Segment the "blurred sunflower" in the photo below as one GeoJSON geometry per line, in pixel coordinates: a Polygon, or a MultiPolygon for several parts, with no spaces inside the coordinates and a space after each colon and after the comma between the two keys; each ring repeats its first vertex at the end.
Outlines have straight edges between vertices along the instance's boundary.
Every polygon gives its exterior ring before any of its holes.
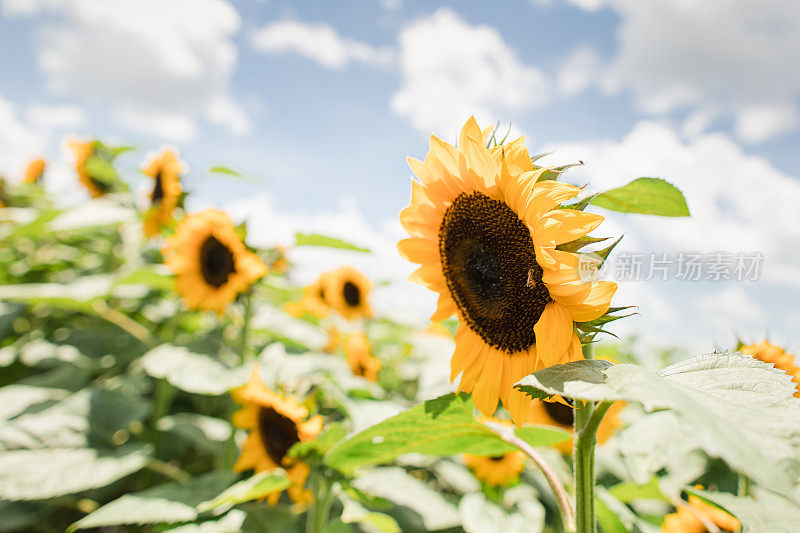
{"type": "MultiPolygon", "coordinates": [[[[517,481],[524,468],[524,454],[519,449],[496,456],[488,456],[465,454],[464,461],[468,467],[478,479],[491,486],[507,486],[517,481]]],[[[512,425],[509,421],[496,419],[491,417],[478,417],[483,421],[489,421],[508,426],[512,425]]]]}
{"type": "Polygon", "coordinates": [[[354,375],[361,376],[370,381],[376,382],[378,377],[378,373],[382,365],[380,360],[372,355],[370,342],[364,334],[360,332],[356,332],[348,335],[345,341],[345,352],[348,363],[354,375]]]}
{"type": "Polygon", "coordinates": [[[304,310],[318,318],[324,318],[330,313],[330,305],[327,298],[325,284],[327,273],[323,273],[315,282],[305,288],[303,297],[300,303],[304,310]]]}
{"type": "MultiPolygon", "coordinates": [[[[573,407],[564,403],[538,400],[534,402],[527,422],[531,424],[557,427],[570,433],[574,431],[573,407]]],[[[604,444],[621,426],[620,413],[625,407],[625,402],[615,402],[609,409],[598,427],[596,438],[598,444],[604,444]]],[[[557,444],[555,447],[564,454],[572,453],[573,443],[571,439],[557,444]]]]}
{"type": "Polygon", "coordinates": [[[180,176],[182,164],[174,150],[165,148],[161,153],[150,159],[142,169],[143,173],[154,179],[154,185],[150,195],[151,204],[144,216],[144,233],[146,237],[150,238],[156,235],[173,221],[173,211],[177,207],[182,191],[180,183],[180,176]]]}
{"type": "Polygon", "coordinates": [[[372,311],[368,299],[372,283],[363,275],[352,267],[345,266],[327,273],[324,279],[324,294],[331,307],[348,320],[372,317],[372,311]]]}
{"type": "Polygon", "coordinates": [[[24,183],[33,183],[40,182],[42,178],[46,165],[45,159],[37,158],[31,161],[28,165],[26,169],[24,179],[24,183]]]}
{"type": "Polygon", "coordinates": [[[742,354],[749,355],[763,362],[773,364],[775,368],[782,370],[791,376],[793,382],[797,384],[794,396],[800,398],[800,369],[795,364],[794,356],[788,353],[782,348],[772,344],[765,340],[760,343],[756,344],[742,346],[740,350],[742,354]]]}
{"type": "Polygon", "coordinates": [[[278,245],[274,247],[272,256],[273,258],[269,266],[270,272],[277,274],[283,274],[289,269],[289,262],[287,256],[287,251],[286,246],[278,245]]]}
{"type": "Polygon", "coordinates": [[[175,234],[170,237],[162,250],[166,263],[176,276],[176,289],[184,298],[189,309],[214,310],[220,315],[227,304],[233,301],[239,293],[246,291],[249,286],[267,273],[267,268],[257,255],[247,250],[226,213],[213,209],[208,209],[200,213],[186,216],[178,225],[175,234]]]}
{"type": "Polygon", "coordinates": [[[105,182],[92,177],[87,169],[87,162],[95,153],[98,144],[96,140],[86,141],[72,140],[68,142],[68,147],[72,150],[75,157],[75,168],[80,181],[88,191],[92,198],[98,198],[109,192],[111,188],[109,184],[105,182]]]}
{"type": "MultiPolygon", "coordinates": [[[[304,462],[287,456],[288,451],[295,443],[312,441],[318,436],[322,428],[322,417],[317,415],[305,420],[308,416],[308,409],[302,405],[293,397],[282,397],[267,388],[262,379],[257,367],[254,367],[247,384],[232,392],[235,401],[243,407],[234,414],[232,419],[234,426],[247,430],[248,434],[243,446],[241,454],[233,468],[237,473],[252,469],[256,472],[268,471],[278,468],[284,468],[291,483],[287,491],[291,500],[297,503],[309,503],[313,500],[311,492],[305,489],[304,485],[310,471],[309,466],[304,462]]],[[[280,499],[280,491],[269,494],[267,500],[272,506],[280,499]]]]}
{"type": "MultiPolygon", "coordinates": [[[[676,512],[666,515],[661,527],[662,533],[706,533],[708,530],[702,520],[712,523],[722,532],[738,532],[741,528],[740,522],[734,517],[726,512],[707,503],[694,495],[689,495],[688,500],[688,505],[677,508],[676,512]]],[[[694,488],[702,489],[701,485],[694,488]]]]}
{"type": "Polygon", "coordinates": [[[540,178],[547,169],[534,167],[522,138],[491,149],[485,148],[492,128],[482,131],[472,117],[462,129],[457,148],[433,136],[424,163],[409,157],[409,164],[420,181],[413,181],[410,205],[400,213],[400,222],[412,237],[398,243],[401,256],[422,266],[408,278],[439,293],[438,306],[431,320],[438,323],[455,314],[460,322],[451,368],[451,379],[462,373],[458,389],[470,392],[477,407],[486,415],[494,414],[499,399],[518,425],[528,420],[533,400],[512,388],[514,382],[541,368],[581,358],[581,342],[574,330],[575,323],[592,321],[607,312],[617,284],[610,282],[582,282],[578,268],[579,254],[558,250],[556,246],[579,239],[597,227],[604,217],[574,209],[561,209],[559,205],[579,194],[579,187],[540,178]]]}
{"type": "Polygon", "coordinates": [[[325,329],[328,335],[328,342],[322,349],[323,352],[328,352],[328,353],[336,351],[339,346],[341,342],[341,335],[337,327],[331,325],[326,327],[325,329]]]}

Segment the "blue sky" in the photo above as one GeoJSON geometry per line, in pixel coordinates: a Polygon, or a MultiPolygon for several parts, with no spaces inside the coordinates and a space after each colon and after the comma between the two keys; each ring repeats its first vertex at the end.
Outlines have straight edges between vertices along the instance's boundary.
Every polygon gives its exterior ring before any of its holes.
{"type": "MultiPolygon", "coordinates": [[[[568,179],[600,189],[620,185],[639,175],[662,175],[685,190],[694,218],[680,221],[611,214],[601,234],[625,233],[627,251],[762,251],[765,255],[762,280],[744,283],[637,282],[620,290],[621,303],[638,303],[642,315],[618,330],[699,350],[731,342],[734,331],[754,340],[768,331],[777,341],[798,343],[800,280],[800,216],[796,207],[800,197],[800,7],[792,0],[770,0],[754,12],[745,0],[711,3],[689,0],[507,0],[500,3],[391,0],[319,2],[196,0],[0,0],[0,174],[12,177],[36,153],[51,153],[54,191],[72,182],[60,143],[65,134],[90,135],[134,144],[149,152],[166,143],[177,146],[190,169],[186,187],[195,191],[191,206],[220,205],[249,218],[259,243],[287,241],[295,229],[325,230],[379,249],[372,258],[330,257],[330,261],[354,261],[375,276],[401,280],[408,270],[393,251],[393,240],[401,236],[395,217],[409,196],[407,156],[424,157],[430,132],[450,140],[472,112],[483,122],[512,123],[512,134],[526,134],[531,152],[556,150],[549,162],[587,161],[568,179]],[[257,177],[255,182],[232,182],[206,176],[205,169],[222,163],[257,177]]],[[[400,281],[377,297],[387,309],[399,306],[423,316],[430,310],[429,296],[400,281]]],[[[300,278],[312,276],[321,256],[299,251],[300,278]]],[[[141,164],[141,152],[123,160],[132,169],[141,164]]]]}

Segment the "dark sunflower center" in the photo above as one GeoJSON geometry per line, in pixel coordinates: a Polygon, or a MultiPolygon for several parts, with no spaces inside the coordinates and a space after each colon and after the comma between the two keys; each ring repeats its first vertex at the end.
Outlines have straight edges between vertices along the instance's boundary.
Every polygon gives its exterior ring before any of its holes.
{"type": "Polygon", "coordinates": [[[209,236],[202,245],[200,252],[201,271],[204,278],[207,283],[218,288],[227,282],[228,278],[231,273],[235,272],[235,268],[233,255],[229,249],[213,236],[209,236]]]}
{"type": "Polygon", "coordinates": [[[155,185],[152,193],[151,198],[153,204],[157,204],[161,202],[164,196],[163,186],[162,181],[162,175],[160,171],[155,175],[155,185]]]}
{"type": "Polygon", "coordinates": [[[545,410],[550,417],[559,424],[567,426],[572,426],[574,421],[574,413],[572,407],[560,403],[548,402],[543,402],[545,410]]]}
{"type": "Polygon", "coordinates": [[[439,246],[443,271],[449,290],[468,325],[489,345],[509,353],[525,350],[535,344],[534,327],[550,299],[549,293],[542,280],[543,271],[537,262],[530,230],[505,203],[492,199],[480,192],[463,193],[457,197],[445,213],[439,232],[439,246]]]}
{"type": "Polygon", "coordinates": [[[361,298],[360,291],[357,285],[350,281],[345,281],[343,288],[343,295],[344,299],[348,306],[355,307],[359,305],[361,298]]]}
{"type": "Polygon", "coordinates": [[[259,412],[259,432],[263,445],[271,459],[279,466],[289,450],[299,439],[296,425],[294,421],[271,408],[261,408],[259,412]]]}

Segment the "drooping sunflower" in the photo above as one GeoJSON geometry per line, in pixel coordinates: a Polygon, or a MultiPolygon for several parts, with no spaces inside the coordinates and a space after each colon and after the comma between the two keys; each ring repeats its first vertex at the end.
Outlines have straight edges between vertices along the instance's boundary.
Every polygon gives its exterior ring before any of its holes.
{"type": "Polygon", "coordinates": [[[24,183],[36,183],[41,181],[46,165],[45,159],[37,158],[31,161],[28,165],[26,169],[24,179],[24,183]]]}
{"type": "Polygon", "coordinates": [[[369,295],[372,284],[365,276],[350,266],[344,266],[327,273],[324,280],[324,294],[332,309],[336,310],[343,317],[348,320],[372,317],[372,312],[369,300],[369,295]]]}
{"type": "Polygon", "coordinates": [[[92,198],[98,198],[111,191],[108,184],[91,176],[86,167],[87,162],[95,153],[97,146],[97,140],[84,141],[72,140],[68,142],[68,147],[72,150],[75,157],[75,168],[80,181],[87,190],[92,198]]]}
{"type": "Polygon", "coordinates": [[[267,274],[267,268],[257,255],[247,250],[226,213],[213,209],[208,209],[200,213],[186,216],[177,226],[175,234],[169,238],[162,251],[165,257],[165,262],[176,276],[176,289],[184,298],[189,309],[214,310],[220,315],[227,304],[233,301],[239,293],[244,292],[252,283],[267,274]]]}
{"type": "Polygon", "coordinates": [[[378,373],[382,366],[381,361],[372,354],[370,342],[364,334],[360,332],[356,332],[348,335],[345,341],[345,352],[348,363],[354,375],[361,376],[370,381],[376,382],[378,377],[378,373]]]}
{"type": "MultiPolygon", "coordinates": [[[[524,468],[524,454],[519,449],[497,456],[488,456],[465,454],[464,459],[466,464],[478,479],[491,486],[507,486],[517,481],[524,468]]],[[[483,421],[489,421],[510,426],[510,422],[506,420],[501,420],[490,417],[478,417],[483,421]]]]}
{"type": "MultiPolygon", "coordinates": [[[[694,495],[688,495],[688,505],[678,507],[675,513],[671,513],[665,516],[660,530],[664,533],[706,533],[708,530],[702,520],[712,523],[723,532],[738,532],[741,528],[740,521],[726,512],[707,503],[694,495]]],[[[694,488],[702,489],[701,485],[694,488]]]]}
{"type": "Polygon", "coordinates": [[[142,169],[143,173],[154,179],[154,184],[150,196],[150,206],[144,216],[144,233],[146,237],[150,238],[156,235],[173,221],[173,213],[180,199],[181,194],[180,175],[182,168],[182,164],[176,152],[172,149],[164,149],[161,153],[150,159],[142,169]]]}
{"type": "MultiPolygon", "coordinates": [[[[232,392],[235,401],[243,407],[234,413],[232,421],[235,426],[249,431],[240,456],[232,468],[239,473],[251,469],[258,473],[284,467],[291,484],[287,491],[291,500],[298,503],[311,503],[313,494],[303,487],[310,471],[309,466],[304,462],[287,456],[288,451],[295,443],[312,441],[318,436],[322,428],[322,416],[316,415],[307,420],[309,413],[307,408],[302,405],[293,397],[282,397],[267,388],[260,375],[258,368],[255,366],[246,385],[232,392]]],[[[272,506],[280,499],[280,491],[269,494],[267,500],[272,506]]]]}
{"type": "Polygon", "coordinates": [[[793,382],[797,384],[794,396],[800,398],[800,368],[796,366],[794,356],[788,353],[782,348],[765,340],[760,343],[756,344],[742,346],[740,350],[742,354],[749,355],[763,362],[773,364],[775,368],[782,370],[791,376],[793,382]]]}
{"type": "Polygon", "coordinates": [[[439,293],[438,306],[431,320],[438,323],[455,314],[460,323],[451,364],[451,380],[461,373],[459,389],[471,393],[476,406],[486,415],[494,414],[499,399],[518,425],[528,420],[533,401],[511,387],[514,382],[541,368],[581,358],[581,342],[574,330],[575,323],[592,321],[607,312],[617,284],[611,282],[581,281],[578,254],[557,249],[559,245],[579,239],[597,227],[604,217],[574,209],[560,209],[562,203],[578,195],[580,188],[543,177],[547,169],[535,167],[521,137],[511,143],[487,149],[491,127],[483,132],[472,117],[461,130],[457,148],[433,136],[424,163],[409,157],[409,165],[420,181],[412,181],[410,205],[400,213],[400,222],[411,236],[397,245],[402,257],[421,265],[409,279],[439,293]]]}
{"type": "MultiPolygon", "coordinates": [[[[563,402],[536,401],[533,403],[527,423],[533,424],[557,427],[571,433],[574,429],[574,414],[573,407],[563,402]]],[[[603,444],[611,437],[622,424],[619,413],[625,408],[625,402],[615,402],[609,409],[598,427],[596,438],[598,444],[603,444]]],[[[570,454],[574,445],[571,439],[558,443],[555,447],[564,454],[570,454]]]]}

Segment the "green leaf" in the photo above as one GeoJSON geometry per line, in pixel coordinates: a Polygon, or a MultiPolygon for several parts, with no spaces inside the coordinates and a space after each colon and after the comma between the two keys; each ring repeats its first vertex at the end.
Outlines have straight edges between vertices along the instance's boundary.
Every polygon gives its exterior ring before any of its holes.
{"type": "MultiPolygon", "coordinates": [[[[248,514],[241,510],[233,509],[217,520],[208,520],[198,523],[188,524],[165,530],[170,533],[230,533],[246,531],[245,527],[245,522],[248,518],[248,514]]],[[[257,531],[264,531],[263,527],[257,531]]],[[[279,532],[279,529],[274,530],[279,532]]]]}
{"type": "Polygon", "coordinates": [[[640,485],[632,481],[622,482],[608,489],[610,494],[624,503],[628,503],[636,499],[655,499],[669,501],[660,490],[657,478],[653,477],[646,485],[640,485]]]}
{"type": "Polygon", "coordinates": [[[33,503],[23,502],[0,501],[0,516],[2,516],[2,521],[0,521],[0,532],[4,533],[8,532],[35,531],[37,525],[48,519],[52,512],[53,507],[47,507],[33,503]]]}
{"type": "Polygon", "coordinates": [[[174,277],[169,273],[160,271],[154,268],[141,268],[127,275],[116,281],[116,285],[140,284],[145,285],[149,288],[166,292],[174,291],[174,277]]]}
{"type": "Polygon", "coordinates": [[[42,304],[61,309],[85,312],[94,314],[95,310],[92,305],[92,301],[107,295],[112,285],[111,277],[98,275],[99,276],[85,276],[72,283],[36,283],[0,286],[0,300],[25,303],[29,305],[42,304]]]}
{"type": "Polygon", "coordinates": [[[621,400],[641,403],[647,411],[671,409],[688,433],[709,456],[721,458],[737,471],[745,473],[756,482],[773,490],[789,492],[800,469],[800,457],[790,443],[800,441],[800,409],[794,396],[795,385],[787,374],[771,365],[744,356],[727,354],[711,354],[695,357],[667,368],[656,374],[636,365],[628,364],[615,365],[599,360],[578,361],[548,368],[528,376],[514,386],[534,396],[558,394],[569,398],[596,401],[610,401],[621,400]]]}
{"type": "Polygon", "coordinates": [[[198,513],[195,507],[202,502],[212,498],[231,483],[237,476],[232,472],[221,471],[209,473],[192,479],[186,483],[167,483],[140,492],[127,494],[101,507],[72,525],[68,531],[117,525],[170,523],[187,522],[197,519],[198,513]]]}
{"type": "Polygon", "coordinates": [[[111,452],[102,452],[96,449],[66,449],[62,448],[50,449],[7,451],[0,455],[0,498],[14,501],[21,500],[42,500],[103,487],[143,468],[147,463],[150,453],[149,447],[130,445],[111,452]]]}
{"type": "Polygon", "coordinates": [[[288,456],[293,458],[304,457],[314,454],[323,455],[333,446],[344,438],[347,432],[346,428],[340,423],[333,422],[327,425],[325,432],[316,439],[306,442],[299,442],[293,445],[289,451],[288,456]]]}
{"type": "MultiPolygon", "coordinates": [[[[331,449],[326,458],[327,464],[346,474],[351,474],[358,468],[363,466],[390,462],[399,455],[409,453],[446,456],[464,453],[483,455],[499,455],[515,449],[474,418],[474,405],[469,395],[462,393],[446,395],[423,403],[373,426],[331,449]]],[[[517,434],[533,446],[548,446],[568,439],[567,433],[556,429],[529,427],[517,434]]]]}
{"type": "Polygon", "coordinates": [[[217,165],[212,167],[207,171],[211,174],[217,174],[230,177],[237,178],[249,181],[256,181],[255,178],[246,175],[231,168],[224,166],[217,165]]]}
{"type": "Polygon", "coordinates": [[[233,388],[244,383],[247,377],[246,368],[230,369],[208,356],[194,353],[183,347],[167,344],[163,344],[151,350],[142,356],[141,363],[145,371],[153,377],[166,379],[170,384],[182,390],[196,394],[213,395],[221,395],[233,388]]]}
{"type": "Polygon", "coordinates": [[[40,411],[21,415],[0,425],[0,450],[52,448],[81,448],[89,446],[112,446],[129,438],[128,429],[132,423],[142,421],[149,411],[149,406],[140,397],[133,397],[120,391],[94,388],[80,390],[61,401],[40,411]]]}
{"type": "Polygon", "coordinates": [[[66,391],[59,389],[16,384],[12,384],[7,386],[0,388],[0,420],[6,421],[15,417],[26,411],[29,408],[56,401],[61,400],[70,394],[66,391]]]}
{"type": "Polygon", "coordinates": [[[739,497],[728,493],[712,492],[688,488],[686,490],[722,508],[734,516],[741,522],[744,532],[788,532],[797,530],[797,526],[800,521],[800,507],[781,496],[757,488],[753,489],[753,497],[739,497]]]}
{"type": "Polygon", "coordinates": [[[103,158],[94,155],[89,157],[85,164],[86,171],[92,179],[101,182],[106,185],[112,185],[118,178],[118,174],[111,162],[103,158]]]}
{"type": "Polygon", "coordinates": [[[158,429],[172,434],[177,437],[186,441],[199,450],[215,455],[221,453],[232,431],[230,423],[226,420],[193,413],[179,413],[165,416],[158,420],[158,429]]]}
{"type": "Polygon", "coordinates": [[[361,252],[370,253],[370,249],[358,246],[347,242],[341,239],[318,234],[312,234],[296,233],[295,238],[295,244],[298,246],[313,246],[328,247],[348,250],[361,252]]]}
{"type": "Polygon", "coordinates": [[[262,498],[274,492],[288,488],[291,484],[284,470],[278,469],[273,471],[259,473],[248,479],[239,482],[229,487],[212,499],[202,503],[197,506],[198,511],[204,512],[223,505],[234,505],[262,498]]]}
{"type": "Polygon", "coordinates": [[[626,185],[599,194],[592,200],[592,204],[609,210],[626,213],[635,213],[675,217],[691,216],[684,196],[678,188],[661,178],[643,177],[634,180],[626,185]]]}

